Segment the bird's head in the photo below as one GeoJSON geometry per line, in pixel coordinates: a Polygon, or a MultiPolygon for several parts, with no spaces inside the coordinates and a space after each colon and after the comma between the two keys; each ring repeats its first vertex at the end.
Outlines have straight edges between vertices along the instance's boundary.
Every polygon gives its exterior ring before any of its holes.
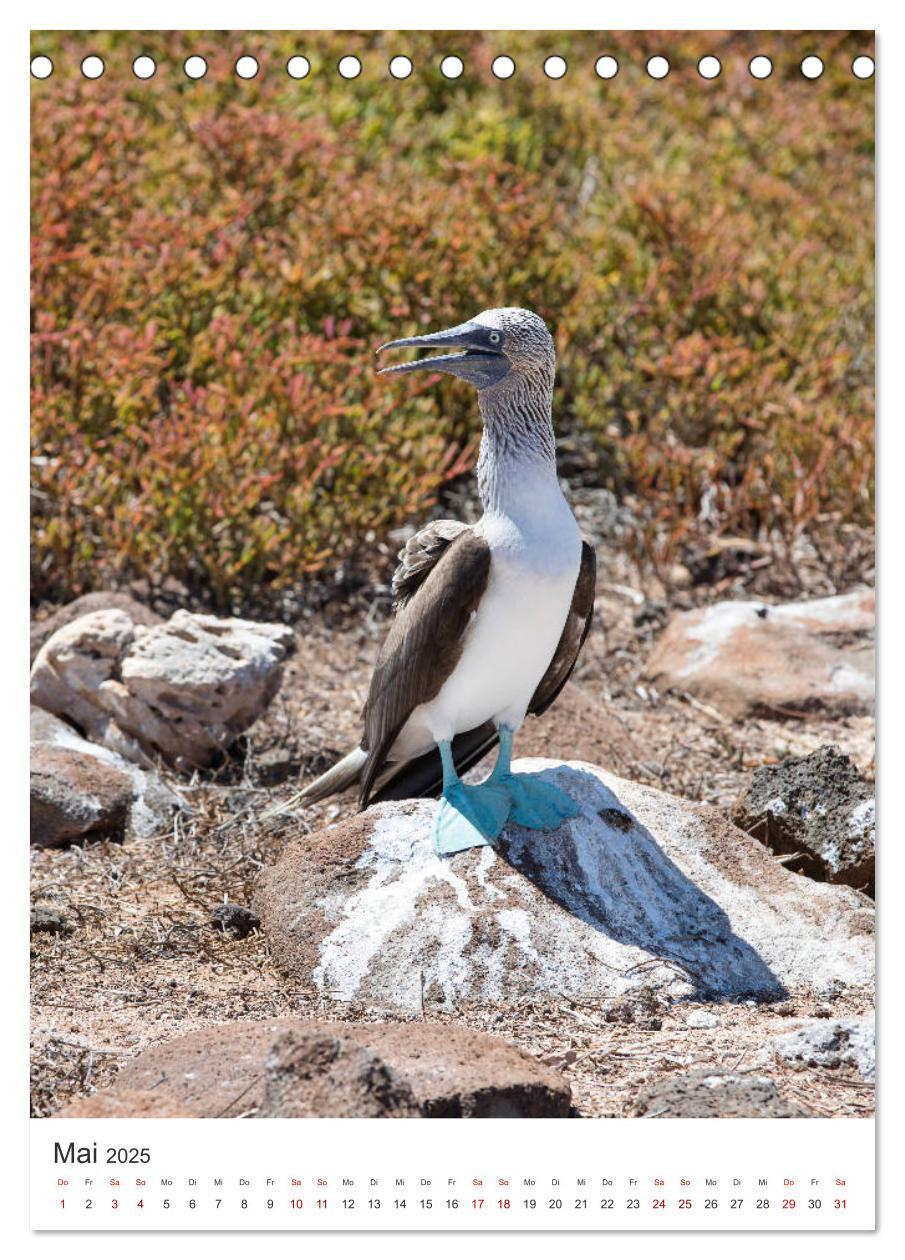
{"type": "Polygon", "coordinates": [[[533,312],[518,308],[498,308],[482,312],[471,320],[447,330],[393,341],[379,347],[377,353],[408,347],[426,350],[445,350],[449,352],[382,368],[380,374],[397,374],[424,370],[447,373],[465,380],[481,391],[508,382],[533,378],[551,389],[555,367],[555,350],[552,337],[541,318],[533,312]]]}

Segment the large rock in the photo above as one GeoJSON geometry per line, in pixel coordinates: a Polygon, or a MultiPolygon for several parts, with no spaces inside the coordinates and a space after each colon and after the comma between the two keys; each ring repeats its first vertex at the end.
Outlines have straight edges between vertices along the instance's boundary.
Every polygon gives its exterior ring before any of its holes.
{"type": "Polygon", "coordinates": [[[75,1102],[60,1114],[66,1116],[310,1116],[365,1117],[369,1116],[480,1117],[566,1116],[572,1099],[567,1082],[555,1071],[500,1039],[463,1028],[421,1022],[376,1024],[311,1021],[284,1018],[264,1021],[237,1021],[201,1030],[147,1050],[121,1069],[114,1088],[75,1102]]]}
{"type": "Polygon", "coordinates": [[[580,803],[583,813],[551,834],[506,827],[495,848],[484,847],[441,859],[434,854],[430,833],[437,804],[428,801],[386,802],[336,826],[290,843],[274,867],[262,873],[254,901],[278,968],[295,983],[338,1000],[360,1000],[384,1008],[418,1009],[423,1004],[452,1010],[464,1004],[507,1002],[542,996],[600,999],[650,985],[688,996],[775,999],[787,990],[807,991],[829,978],[857,987],[870,985],[873,971],[872,908],[868,899],[848,888],[811,883],[785,870],[758,842],[735,828],[714,808],[694,806],[652,788],[626,782],[588,765],[517,761],[517,769],[542,772],[580,803]]]}
{"type": "Polygon", "coordinates": [[[31,780],[30,843],[43,847],[59,846],[88,837],[120,839],[127,833],[139,836],[151,835],[165,824],[174,810],[186,804],[162,783],[155,772],[138,767],[111,750],[83,739],[71,726],[46,711],[33,707],[31,713],[30,776],[31,780]]]}
{"type": "Polygon", "coordinates": [[[798,1105],[782,1097],[774,1082],[768,1077],[746,1073],[737,1073],[718,1068],[709,1068],[671,1076],[657,1082],[641,1091],[633,1108],[634,1115],[650,1119],[659,1118],[703,1119],[708,1118],[802,1118],[809,1114],[798,1105]]]}
{"type": "Polygon", "coordinates": [[[815,1021],[773,1040],[772,1048],[777,1057],[795,1066],[833,1068],[847,1067],[856,1069],[865,1080],[873,1081],[875,1077],[875,1023],[872,1017],[855,1019],[815,1021]]]}
{"type": "Polygon", "coordinates": [[[831,746],[825,746],[806,757],[786,759],[777,764],[756,769],[749,788],[740,795],[732,809],[733,821],[778,854],[797,855],[789,868],[816,879],[849,884],[873,895],[874,885],[876,820],[874,785],[865,779],[848,756],[831,746]]]}
{"type": "Polygon", "coordinates": [[[32,702],[78,725],[91,739],[139,763],[148,764],[160,757],[179,767],[209,766],[262,713],[280,686],[282,663],[295,639],[289,626],[197,615],[180,609],[165,624],[149,627],[137,625],[123,610],[104,610],[81,617],[58,630],[40,650],[31,673],[32,702]]]}
{"type": "Polygon", "coordinates": [[[777,606],[751,602],[724,602],[674,616],[646,664],[645,677],[657,686],[691,693],[729,715],[801,715],[816,710],[836,714],[868,713],[873,708],[875,660],[873,638],[875,603],[872,590],[858,590],[842,596],[777,606]]]}
{"type": "Polygon", "coordinates": [[[32,621],[30,632],[30,658],[32,663],[43,645],[59,629],[86,614],[103,610],[116,609],[126,612],[135,625],[151,626],[162,623],[163,618],[127,593],[112,591],[98,591],[85,594],[58,608],[43,620],[32,621]]]}

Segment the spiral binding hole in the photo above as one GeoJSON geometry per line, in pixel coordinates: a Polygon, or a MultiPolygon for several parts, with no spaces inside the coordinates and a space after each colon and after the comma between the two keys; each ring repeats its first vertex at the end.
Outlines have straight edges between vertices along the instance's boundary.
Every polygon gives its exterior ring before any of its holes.
{"type": "Polygon", "coordinates": [[[567,62],[562,56],[551,56],[545,59],[543,67],[545,75],[549,78],[556,80],[563,78],[567,71],[567,62]]]}
{"type": "Polygon", "coordinates": [[[646,64],[646,69],[649,76],[655,79],[660,80],[664,79],[670,72],[670,64],[666,57],[660,55],[656,55],[649,58],[646,64]]]}
{"type": "Polygon", "coordinates": [[[92,80],[98,79],[104,74],[105,68],[104,62],[99,56],[93,55],[88,55],[82,61],[80,66],[82,75],[86,78],[92,80]]]}
{"type": "Polygon", "coordinates": [[[45,55],[37,55],[31,59],[30,66],[30,70],[32,77],[41,80],[48,78],[52,75],[54,68],[53,62],[51,58],[45,55]]]}
{"type": "Polygon", "coordinates": [[[388,68],[391,76],[398,80],[403,80],[408,78],[412,74],[413,68],[413,62],[406,56],[399,55],[394,57],[390,60],[388,68]]]}
{"type": "Polygon", "coordinates": [[[811,55],[806,57],[802,60],[800,68],[803,75],[810,80],[815,80],[823,74],[824,68],[824,63],[817,55],[811,55]]]}
{"type": "Polygon", "coordinates": [[[256,77],[260,69],[258,61],[253,56],[247,55],[243,55],[236,60],[235,67],[235,72],[237,76],[245,80],[248,80],[256,77]]]}
{"type": "Polygon", "coordinates": [[[287,60],[286,67],[286,72],[292,78],[298,80],[303,79],[309,75],[311,67],[309,60],[305,57],[301,55],[294,55],[287,60]]]}
{"type": "Polygon", "coordinates": [[[494,76],[502,80],[510,79],[515,73],[516,69],[516,63],[512,58],[506,55],[502,55],[494,58],[491,67],[492,72],[494,76]]]}
{"type": "Polygon", "coordinates": [[[441,60],[440,67],[441,72],[447,79],[458,79],[464,73],[464,64],[461,58],[455,55],[450,55],[445,57],[441,60]]]}
{"type": "Polygon", "coordinates": [[[871,78],[875,72],[875,64],[872,57],[866,55],[862,55],[855,58],[852,64],[852,73],[858,78],[863,80],[871,78]]]}
{"type": "Polygon", "coordinates": [[[186,76],[193,80],[200,80],[207,74],[208,66],[207,62],[204,57],[197,55],[191,55],[185,61],[183,65],[183,69],[186,76]]]}
{"type": "Polygon", "coordinates": [[[763,80],[769,77],[773,71],[773,64],[771,59],[764,55],[757,55],[750,60],[749,67],[749,73],[756,79],[763,80]]]}
{"type": "Polygon", "coordinates": [[[714,79],[720,75],[722,68],[720,60],[716,56],[708,55],[701,58],[697,65],[697,69],[700,76],[705,79],[710,80],[714,79]]]}
{"type": "Polygon", "coordinates": [[[358,57],[351,55],[346,55],[339,60],[338,67],[338,71],[341,77],[347,80],[352,80],[357,78],[361,74],[362,64],[358,57]]]}
{"type": "Polygon", "coordinates": [[[157,65],[154,59],[147,55],[139,55],[132,61],[132,70],[135,77],[142,80],[148,80],[154,76],[157,69],[157,65]]]}
{"type": "Polygon", "coordinates": [[[599,78],[608,79],[614,78],[617,74],[619,69],[619,64],[616,58],[610,55],[603,55],[596,60],[595,67],[595,71],[599,78]]]}

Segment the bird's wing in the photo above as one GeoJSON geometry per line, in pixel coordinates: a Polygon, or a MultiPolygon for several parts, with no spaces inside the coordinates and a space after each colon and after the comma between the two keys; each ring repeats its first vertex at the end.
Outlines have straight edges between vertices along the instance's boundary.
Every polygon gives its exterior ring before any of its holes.
{"type": "Polygon", "coordinates": [[[593,614],[596,584],[596,557],[593,547],[583,540],[581,564],[570,609],[556,650],[546,673],[536,689],[528,708],[529,713],[538,716],[544,713],[553,703],[573,672],[579,654],[589,632],[593,614]]]}
{"type": "Polygon", "coordinates": [[[464,523],[453,520],[443,519],[432,522],[412,536],[398,555],[399,563],[392,577],[392,588],[396,608],[401,609],[408,603],[452,542],[470,527],[464,523]]]}
{"type": "MultiPolygon", "coordinates": [[[[581,565],[568,616],[554,656],[531,701],[528,711],[538,716],[552,705],[573,671],[578,656],[589,631],[593,612],[596,578],[596,560],[593,548],[586,541],[583,545],[581,565]]],[[[423,755],[397,767],[389,767],[377,778],[374,799],[378,801],[403,799],[420,796],[438,796],[442,788],[442,768],[437,749],[432,749],[423,755]]],[[[491,721],[456,736],[451,747],[457,771],[462,776],[498,744],[498,731],[491,721]]]]}
{"type": "Polygon", "coordinates": [[[364,733],[362,748],[368,753],[359,784],[362,808],[367,804],[372,786],[396,738],[413,711],[436,696],[461,657],[466,628],[486,588],[490,569],[490,550],[485,540],[466,527],[447,545],[397,613],[378,658],[363,713],[364,733]]]}

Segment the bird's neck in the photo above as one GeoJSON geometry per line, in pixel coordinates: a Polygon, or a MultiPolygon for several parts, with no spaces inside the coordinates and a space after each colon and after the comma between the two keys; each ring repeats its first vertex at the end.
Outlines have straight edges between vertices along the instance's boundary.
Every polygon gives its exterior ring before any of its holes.
{"type": "Polygon", "coordinates": [[[479,393],[479,406],[483,422],[483,431],[477,468],[478,489],[485,511],[511,515],[525,508],[523,500],[526,493],[536,494],[547,489],[560,493],[556,470],[555,440],[552,422],[552,381],[508,380],[479,393]]]}

